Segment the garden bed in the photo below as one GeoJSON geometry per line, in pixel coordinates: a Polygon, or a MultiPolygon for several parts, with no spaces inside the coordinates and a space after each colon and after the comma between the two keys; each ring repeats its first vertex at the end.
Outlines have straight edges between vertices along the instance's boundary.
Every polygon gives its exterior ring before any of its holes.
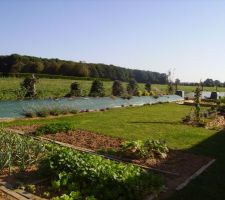
{"type": "MultiPolygon", "coordinates": [[[[169,172],[167,173],[163,173],[166,181],[167,192],[161,194],[160,196],[163,198],[167,196],[177,188],[177,187],[184,182],[198,170],[203,166],[210,162],[212,159],[208,157],[203,156],[195,155],[181,151],[171,149],[168,154],[167,158],[163,159],[131,159],[119,157],[117,155],[118,160],[125,161],[140,165],[146,168],[152,168],[163,172],[169,172]]],[[[120,149],[123,141],[120,139],[102,135],[97,133],[93,133],[88,131],[82,130],[74,130],[67,133],[62,132],[54,134],[48,134],[41,136],[44,138],[53,140],[67,144],[74,145],[72,146],[87,149],[97,152],[101,151],[105,149],[120,149]]],[[[14,127],[13,129],[22,131],[27,134],[31,134],[38,128],[37,124],[32,126],[24,126],[14,127]]]]}

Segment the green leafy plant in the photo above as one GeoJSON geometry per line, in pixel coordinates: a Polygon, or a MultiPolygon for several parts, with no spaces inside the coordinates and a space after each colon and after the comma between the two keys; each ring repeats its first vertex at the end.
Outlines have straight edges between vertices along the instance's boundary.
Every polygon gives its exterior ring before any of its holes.
{"type": "Polygon", "coordinates": [[[147,194],[154,192],[155,193],[161,191],[163,183],[161,177],[145,171],[140,168],[130,164],[128,165],[122,163],[118,163],[105,159],[100,156],[78,152],[69,148],[55,147],[50,156],[43,160],[39,169],[47,175],[51,175],[53,181],[57,182],[57,187],[53,187],[58,191],[65,191],[67,193],[57,199],[63,198],[70,199],[71,197],[71,192],[78,191],[82,199],[96,199],[103,200],[105,199],[110,200],[119,199],[119,198],[132,200],[141,199],[147,194]]]}
{"type": "Polygon", "coordinates": [[[53,123],[44,125],[38,128],[37,129],[34,134],[40,136],[40,135],[49,134],[54,134],[60,132],[66,132],[66,133],[72,130],[74,130],[74,128],[71,123],[63,122],[59,123],[53,123]]]}
{"type": "Polygon", "coordinates": [[[29,192],[34,193],[36,192],[36,186],[32,184],[30,184],[26,186],[26,190],[29,192]]]}
{"type": "Polygon", "coordinates": [[[50,192],[46,191],[43,193],[43,195],[44,197],[49,198],[50,196],[50,192]]]}
{"type": "Polygon", "coordinates": [[[149,139],[145,141],[138,140],[134,141],[127,141],[123,143],[122,144],[122,152],[125,156],[133,158],[164,158],[166,157],[169,150],[165,142],[160,141],[156,140],[149,139]]]}

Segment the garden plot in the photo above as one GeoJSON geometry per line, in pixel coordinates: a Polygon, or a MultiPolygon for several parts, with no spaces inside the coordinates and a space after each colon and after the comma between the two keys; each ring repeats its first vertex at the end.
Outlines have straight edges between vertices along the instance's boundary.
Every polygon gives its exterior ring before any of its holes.
{"type": "MultiPolygon", "coordinates": [[[[181,151],[175,150],[170,149],[168,154],[166,158],[130,158],[129,156],[121,154],[121,148],[123,141],[117,138],[101,135],[101,134],[83,130],[69,130],[67,131],[52,131],[55,133],[49,134],[47,132],[42,134],[41,138],[43,139],[60,142],[61,145],[69,146],[82,151],[88,151],[103,155],[109,158],[114,159],[118,161],[125,162],[129,162],[150,170],[152,170],[158,173],[162,174],[166,182],[166,187],[167,189],[165,193],[161,193],[161,198],[165,197],[172,193],[175,189],[186,181],[188,183],[188,179],[197,171],[212,161],[212,159],[208,157],[203,156],[195,155],[181,151]]],[[[23,126],[15,127],[12,129],[22,131],[26,134],[32,135],[38,130],[42,130],[36,125],[31,126],[23,126]]],[[[49,130],[50,132],[53,130],[49,130]]]]}
{"type": "Polygon", "coordinates": [[[0,184],[12,188],[14,192],[21,193],[26,199],[40,199],[38,196],[48,199],[61,200],[106,200],[104,199],[112,200],[116,199],[131,200],[140,200],[151,194],[157,194],[162,191],[164,182],[161,176],[145,170],[137,166],[131,164],[127,164],[106,159],[101,156],[75,150],[71,148],[61,146],[54,143],[42,141],[38,138],[22,135],[6,130],[0,130],[0,157],[0,169],[1,179],[0,184]],[[26,192],[17,192],[23,190],[26,192]]]}

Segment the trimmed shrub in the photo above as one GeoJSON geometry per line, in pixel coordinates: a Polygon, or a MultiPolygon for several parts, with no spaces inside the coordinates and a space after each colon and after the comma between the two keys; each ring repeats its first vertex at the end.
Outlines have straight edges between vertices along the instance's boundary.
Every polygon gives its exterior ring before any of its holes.
{"type": "Polygon", "coordinates": [[[99,80],[94,80],[92,83],[91,90],[90,88],[89,96],[94,97],[101,97],[105,96],[105,90],[104,92],[103,82],[99,80]]]}
{"type": "Polygon", "coordinates": [[[82,96],[82,91],[80,87],[80,84],[77,82],[73,82],[70,87],[70,93],[67,94],[66,97],[78,97],[82,96]]]}
{"type": "Polygon", "coordinates": [[[128,94],[134,96],[138,96],[138,85],[136,80],[132,79],[133,80],[130,80],[127,86],[127,90],[128,94]]]}
{"type": "Polygon", "coordinates": [[[122,85],[121,81],[117,80],[116,79],[113,83],[112,90],[112,95],[115,96],[121,96],[123,94],[124,90],[124,89],[122,85]]]}

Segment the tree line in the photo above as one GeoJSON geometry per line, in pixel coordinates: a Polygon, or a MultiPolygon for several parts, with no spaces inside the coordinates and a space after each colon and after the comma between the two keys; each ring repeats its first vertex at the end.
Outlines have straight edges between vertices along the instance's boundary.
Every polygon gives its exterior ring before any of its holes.
{"type": "Polygon", "coordinates": [[[145,83],[149,82],[153,84],[167,84],[167,74],[163,73],[154,72],[134,69],[129,69],[112,65],[108,65],[100,63],[94,64],[96,63],[90,63],[69,61],[57,59],[50,59],[28,56],[23,56],[16,54],[11,54],[13,55],[0,56],[0,71],[5,77],[9,74],[28,73],[34,73],[56,75],[84,77],[103,78],[113,80],[128,81],[132,79],[136,80],[136,81],[141,83],[145,83]]]}

